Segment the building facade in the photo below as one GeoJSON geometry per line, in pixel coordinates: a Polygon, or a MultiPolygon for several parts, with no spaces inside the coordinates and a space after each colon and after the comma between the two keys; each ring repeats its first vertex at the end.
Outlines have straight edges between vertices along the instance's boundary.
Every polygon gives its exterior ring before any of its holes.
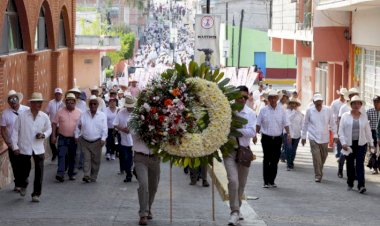
{"type": "MultiPolygon", "coordinates": [[[[75,0],[0,0],[0,7],[0,111],[7,107],[7,92],[12,89],[23,93],[25,98],[22,103],[26,103],[32,92],[41,92],[46,99],[53,98],[53,89],[58,86],[67,91],[73,84],[73,62],[75,23],[75,0]]],[[[0,186],[6,184],[12,177],[8,162],[6,148],[1,141],[0,156],[0,186]]]]}

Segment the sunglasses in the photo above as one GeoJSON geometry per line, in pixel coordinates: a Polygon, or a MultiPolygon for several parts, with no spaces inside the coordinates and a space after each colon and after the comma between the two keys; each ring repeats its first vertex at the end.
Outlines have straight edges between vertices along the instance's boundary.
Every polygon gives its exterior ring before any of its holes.
{"type": "Polygon", "coordinates": [[[66,100],[66,104],[74,104],[76,102],[71,100],[71,101],[66,100]]]}
{"type": "Polygon", "coordinates": [[[243,99],[247,100],[250,98],[248,96],[244,95],[243,94],[240,98],[240,99],[245,98],[243,99]]]}
{"type": "Polygon", "coordinates": [[[11,97],[7,100],[12,103],[17,103],[19,101],[18,97],[11,97]]]}

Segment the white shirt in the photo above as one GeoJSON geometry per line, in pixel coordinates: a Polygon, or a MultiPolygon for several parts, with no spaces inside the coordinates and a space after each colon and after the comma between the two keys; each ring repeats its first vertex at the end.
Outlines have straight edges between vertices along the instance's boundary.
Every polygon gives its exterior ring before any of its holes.
{"type": "Polygon", "coordinates": [[[248,147],[250,144],[250,139],[256,135],[256,128],[255,130],[256,124],[256,116],[255,112],[246,105],[245,105],[243,109],[239,112],[236,112],[236,115],[246,119],[247,121],[248,119],[248,123],[243,126],[243,128],[238,129],[239,132],[243,134],[243,136],[238,138],[240,146],[248,147]]]}
{"type": "Polygon", "coordinates": [[[304,117],[304,115],[298,110],[293,110],[287,109],[287,116],[290,123],[289,127],[289,131],[292,139],[297,139],[301,137],[301,133],[304,117]]]}
{"type": "Polygon", "coordinates": [[[106,114],[107,120],[107,125],[109,129],[113,129],[114,127],[113,123],[115,119],[118,112],[118,111],[117,107],[113,113],[109,107],[108,107],[106,108],[104,113],[106,114]]]}
{"type": "Polygon", "coordinates": [[[329,143],[329,134],[330,128],[333,132],[335,138],[337,138],[337,126],[334,120],[333,114],[330,108],[323,105],[321,111],[318,111],[315,106],[313,106],[307,109],[304,121],[302,132],[302,139],[306,139],[307,134],[309,139],[314,141],[319,144],[329,143]]]}
{"type": "Polygon", "coordinates": [[[82,99],[77,99],[76,102],[76,107],[80,109],[82,113],[83,112],[85,112],[89,109],[88,108],[85,101],[81,100],[82,99]]]}
{"type": "MultiPolygon", "coordinates": [[[[353,117],[351,113],[352,112],[347,112],[342,115],[339,126],[339,139],[342,145],[346,145],[351,146],[352,144],[352,135],[353,117]]],[[[369,123],[367,118],[365,115],[361,114],[359,118],[359,138],[358,143],[360,146],[364,145],[368,142],[372,147],[373,145],[373,140],[371,131],[369,123]]]]}
{"type": "MultiPolygon", "coordinates": [[[[347,101],[347,104],[342,105],[339,111],[338,117],[341,118],[344,113],[349,112],[351,111],[351,107],[349,103],[347,101]]],[[[361,114],[368,118],[365,110],[365,107],[362,107],[360,110],[361,114]]]]}
{"type": "Polygon", "coordinates": [[[107,137],[108,133],[107,120],[106,116],[103,112],[99,111],[98,110],[95,114],[93,118],[91,114],[89,109],[83,113],[82,114],[79,120],[78,125],[75,131],[75,138],[77,138],[81,136],[86,140],[90,141],[94,141],[100,138],[103,141],[105,141],[107,137]]]}
{"type": "Polygon", "coordinates": [[[36,139],[36,135],[39,133],[43,133],[46,138],[50,136],[52,131],[50,119],[46,113],[39,111],[35,119],[33,117],[31,110],[29,109],[19,114],[15,122],[13,131],[12,136],[12,144],[13,150],[20,150],[20,153],[24,155],[32,155],[33,153],[37,155],[45,153],[44,144],[44,139],[36,139]]]}
{"type": "Polygon", "coordinates": [[[255,90],[252,94],[252,95],[254,99],[255,100],[259,100],[261,95],[264,91],[263,89],[260,93],[260,90],[255,90]]]}
{"type": "Polygon", "coordinates": [[[276,106],[275,110],[271,105],[268,105],[261,109],[257,119],[257,123],[261,128],[261,133],[270,136],[281,136],[283,132],[283,128],[287,126],[290,124],[286,115],[286,113],[282,106],[276,105],[276,106]]]}
{"type": "Polygon", "coordinates": [[[60,108],[64,107],[64,104],[62,100],[61,101],[57,101],[54,99],[52,100],[50,100],[45,110],[45,113],[49,115],[50,121],[54,121],[52,120],[54,119],[56,114],[60,108]]]}
{"type": "Polygon", "coordinates": [[[142,141],[138,135],[134,134],[132,134],[133,143],[133,147],[132,150],[136,152],[139,152],[145,154],[150,154],[148,155],[154,154],[153,151],[151,151],[145,143],[145,142],[142,141]]]}
{"type": "Polygon", "coordinates": [[[346,103],[346,101],[342,102],[339,97],[338,99],[334,100],[331,105],[330,107],[333,113],[333,115],[336,122],[338,119],[339,113],[341,106],[346,103]]]}
{"type": "Polygon", "coordinates": [[[8,134],[7,141],[5,141],[11,143],[11,139],[13,131],[13,128],[15,121],[19,114],[27,110],[29,110],[29,107],[20,104],[19,109],[16,111],[15,111],[11,108],[10,107],[4,110],[1,117],[1,126],[7,128],[7,136],[8,134]]]}
{"type": "MultiPolygon", "coordinates": [[[[118,112],[113,123],[114,127],[118,126],[122,128],[127,128],[130,115],[126,108],[124,108],[118,112]]],[[[120,131],[119,131],[121,138],[121,145],[126,146],[133,146],[133,141],[131,133],[127,133],[120,131]]]]}

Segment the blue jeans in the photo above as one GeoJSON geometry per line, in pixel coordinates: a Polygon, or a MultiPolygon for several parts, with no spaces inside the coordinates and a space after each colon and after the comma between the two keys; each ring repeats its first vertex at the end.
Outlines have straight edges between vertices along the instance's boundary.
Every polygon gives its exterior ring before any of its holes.
{"type": "Polygon", "coordinates": [[[74,170],[75,166],[75,162],[77,145],[75,142],[75,138],[73,137],[65,137],[61,135],[59,135],[58,140],[58,164],[57,175],[63,177],[65,172],[65,165],[67,164],[68,166],[68,176],[71,176],[70,177],[75,175],[74,170]],[[66,163],[66,155],[68,155],[67,162],[69,163],[66,163]]]}
{"type": "Polygon", "coordinates": [[[131,179],[132,177],[132,173],[133,155],[132,146],[126,146],[120,145],[119,162],[120,160],[120,170],[121,172],[125,171],[126,173],[126,177],[127,179],[131,179]]]}
{"type": "Polygon", "coordinates": [[[353,187],[354,183],[355,177],[356,176],[358,182],[358,186],[359,190],[360,188],[365,186],[364,167],[364,163],[367,147],[367,145],[358,146],[358,141],[352,141],[352,145],[351,147],[353,152],[347,156],[346,157],[347,182],[347,183],[349,187],[353,187]]]}
{"type": "Polygon", "coordinates": [[[294,160],[296,156],[296,153],[300,139],[301,138],[296,138],[298,139],[292,139],[292,142],[289,144],[286,140],[285,143],[286,153],[287,167],[292,168],[294,167],[294,160]]]}

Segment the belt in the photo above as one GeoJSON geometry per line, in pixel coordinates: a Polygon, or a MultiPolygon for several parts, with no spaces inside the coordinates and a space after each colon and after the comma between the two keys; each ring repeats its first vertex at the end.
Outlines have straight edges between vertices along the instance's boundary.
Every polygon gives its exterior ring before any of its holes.
{"type": "Polygon", "coordinates": [[[282,138],[281,134],[280,136],[272,136],[264,134],[261,135],[264,136],[268,137],[272,139],[275,139],[282,138]]]}
{"type": "Polygon", "coordinates": [[[82,139],[88,143],[94,143],[99,141],[100,140],[102,139],[100,138],[99,138],[95,140],[91,141],[87,140],[86,139],[82,137],[82,139]]]}
{"type": "Polygon", "coordinates": [[[58,136],[63,138],[70,139],[74,139],[76,137],[68,137],[61,134],[58,134],[58,136]]]}
{"type": "Polygon", "coordinates": [[[135,154],[142,155],[148,157],[155,157],[155,154],[147,154],[139,152],[135,152],[135,154]]]}

